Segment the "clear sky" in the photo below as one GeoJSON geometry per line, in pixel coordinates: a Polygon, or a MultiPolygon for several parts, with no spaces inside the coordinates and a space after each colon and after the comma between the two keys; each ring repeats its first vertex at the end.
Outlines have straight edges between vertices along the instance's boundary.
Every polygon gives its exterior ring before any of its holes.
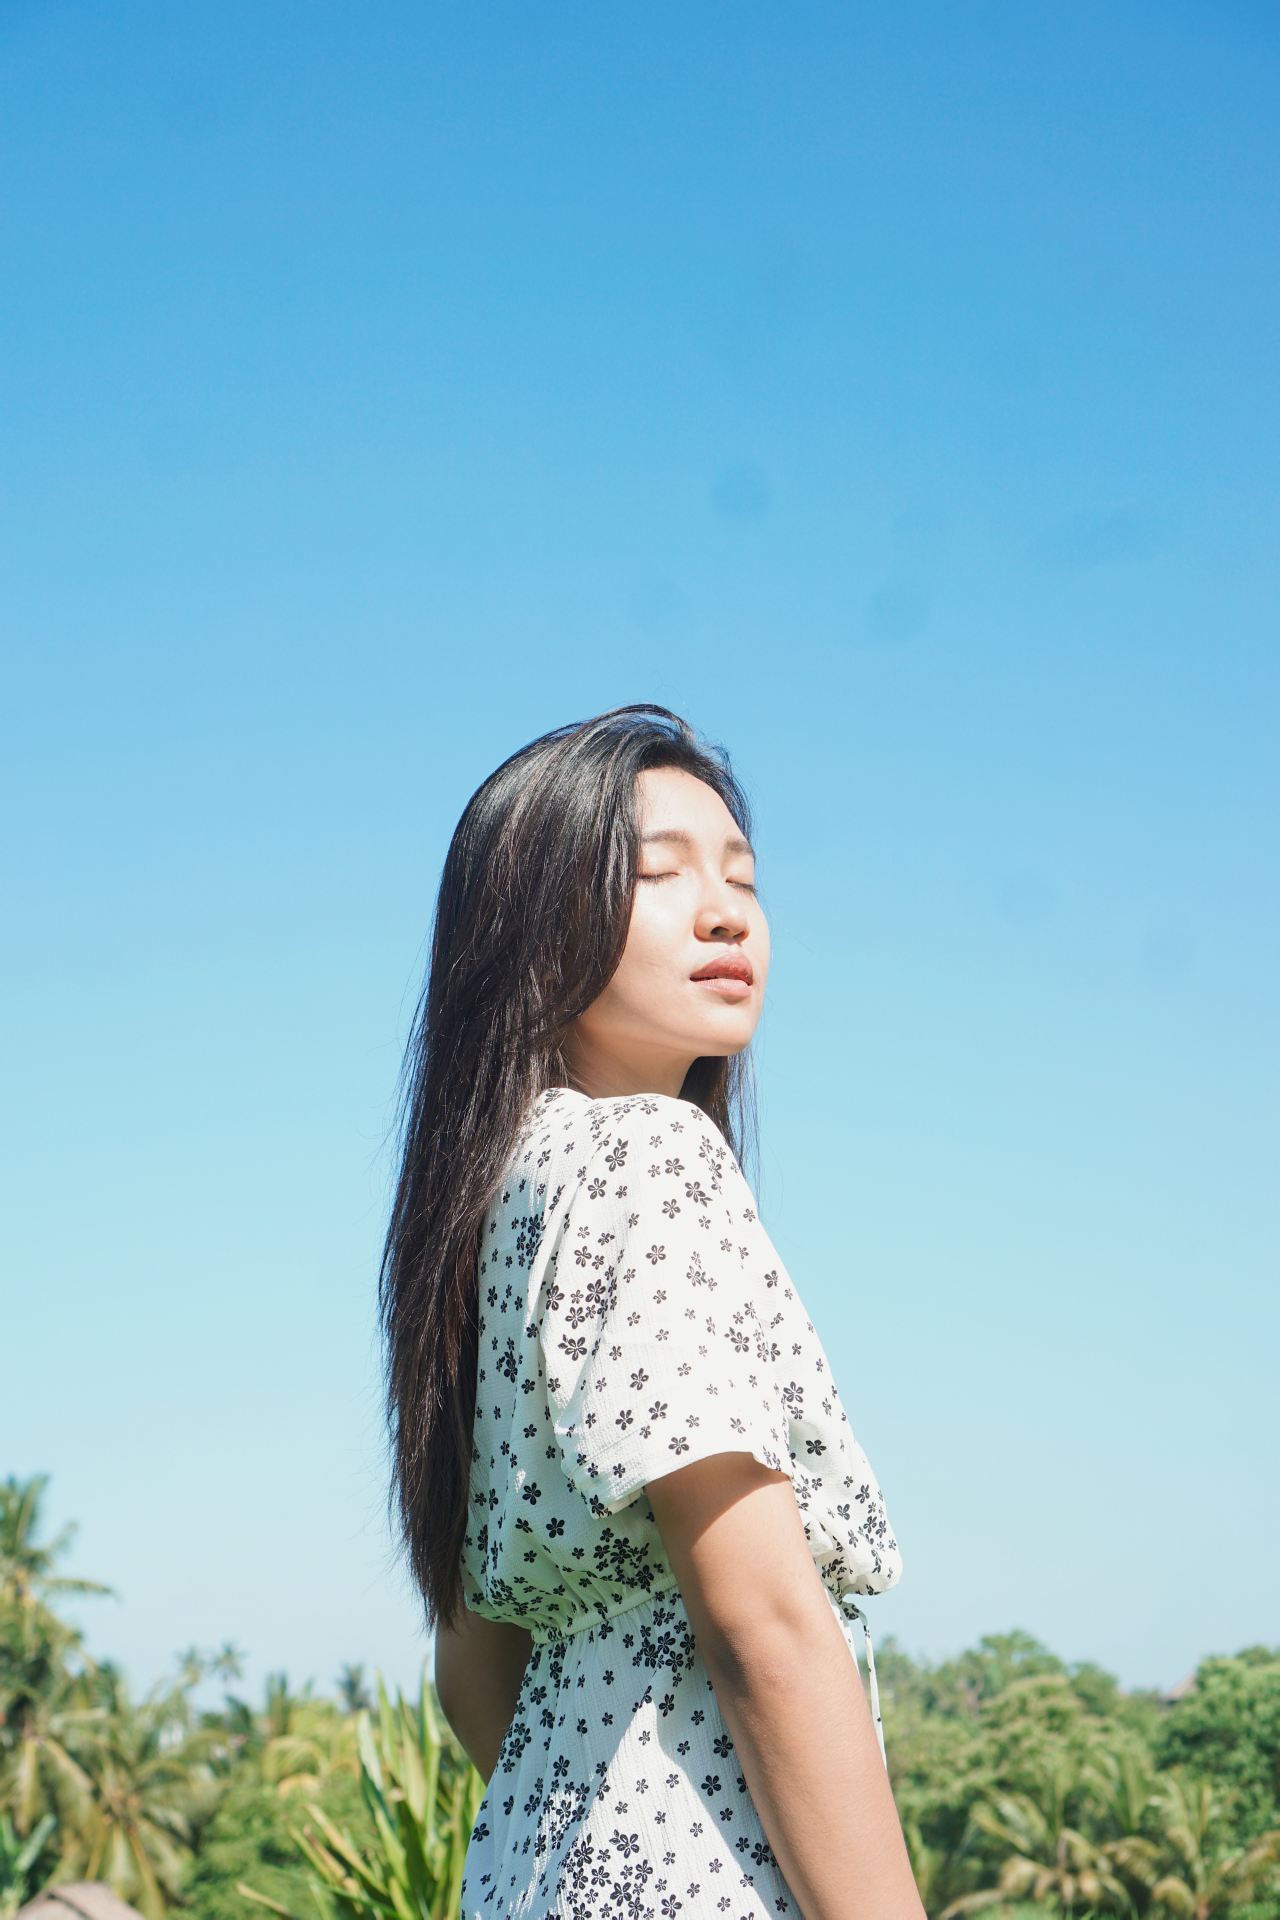
{"type": "Polygon", "coordinates": [[[390,1187],[393,1097],[444,848],[466,798],[500,759],[545,728],[630,700],[660,700],[728,747],[752,797],[775,958],[759,1037],[761,1210],[828,1349],[851,1422],[880,1476],[905,1563],[872,1628],[929,1660],[1015,1627],[1145,1686],[1277,1633],[1277,640],[1280,408],[1276,11],[1264,4],[740,6],[149,4],[14,0],[0,15],[5,911],[0,1471],[52,1473],[50,1520],[82,1523],[72,1565],[120,1593],[79,1609],[95,1647],[147,1682],[186,1644],[240,1643],[255,1686],[270,1667],[325,1685],[349,1658],[411,1681],[425,1644],[388,1537],[372,1287],[390,1187]]]}

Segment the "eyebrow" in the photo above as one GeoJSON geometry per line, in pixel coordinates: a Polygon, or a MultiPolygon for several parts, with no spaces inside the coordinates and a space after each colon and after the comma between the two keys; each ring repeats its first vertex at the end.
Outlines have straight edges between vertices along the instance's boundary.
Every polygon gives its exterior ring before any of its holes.
{"type": "MultiPolygon", "coordinates": [[[[694,837],[687,831],[673,828],[646,832],[641,837],[641,844],[660,841],[669,841],[691,848],[694,844],[694,837]]],[[[739,835],[731,835],[726,837],[724,844],[725,852],[743,853],[755,858],[755,851],[750,842],[739,835]]]]}

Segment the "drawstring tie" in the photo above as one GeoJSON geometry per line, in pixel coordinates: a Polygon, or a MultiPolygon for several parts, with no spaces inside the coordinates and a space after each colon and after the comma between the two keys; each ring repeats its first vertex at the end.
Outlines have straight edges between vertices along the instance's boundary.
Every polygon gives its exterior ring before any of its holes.
{"type": "Polygon", "coordinates": [[[872,1639],[866,1614],[856,1603],[852,1591],[840,1595],[840,1605],[849,1617],[861,1619],[865,1646],[869,1685],[871,1711],[877,1739],[883,1762],[887,1771],[887,1762],[874,1661],[872,1639]]]}

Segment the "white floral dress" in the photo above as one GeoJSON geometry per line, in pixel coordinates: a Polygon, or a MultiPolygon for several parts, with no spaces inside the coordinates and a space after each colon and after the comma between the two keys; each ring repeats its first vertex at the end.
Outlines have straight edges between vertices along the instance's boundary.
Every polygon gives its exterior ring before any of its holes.
{"type": "MultiPolygon", "coordinates": [[[[702,1456],[738,1449],[789,1475],[814,1559],[855,1661],[853,1596],[880,1593],[898,1581],[902,1562],[875,1476],[846,1419],[822,1344],[756,1210],[752,1192],[723,1134],[700,1106],[653,1093],[599,1099],[556,1085],[533,1101],[504,1180],[487,1213],[479,1261],[479,1351],[469,1525],[462,1558],[465,1601],[477,1614],[526,1627],[534,1642],[514,1713],[468,1842],[461,1919],[744,1920],[800,1913],[760,1824],[645,1492],[647,1481],[702,1456]]],[[[870,1637],[866,1640],[873,1715],[884,1754],[870,1637]]]]}

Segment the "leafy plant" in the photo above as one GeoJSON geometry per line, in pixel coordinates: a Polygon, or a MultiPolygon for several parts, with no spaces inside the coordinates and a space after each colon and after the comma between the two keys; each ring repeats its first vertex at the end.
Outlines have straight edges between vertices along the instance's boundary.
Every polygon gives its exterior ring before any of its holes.
{"type": "Polygon", "coordinates": [[[29,1896],[31,1873],[45,1843],[53,1832],[56,1824],[52,1815],[45,1815],[28,1835],[19,1836],[10,1817],[6,1814],[0,1816],[0,1920],[12,1920],[29,1896]]]}
{"type": "MultiPolygon", "coordinates": [[[[458,1911],[466,1846],[485,1792],[483,1780],[457,1748],[435,1709],[424,1667],[416,1709],[398,1693],[394,1708],[379,1675],[376,1718],[366,1709],[357,1716],[357,1744],[362,1795],[374,1828],[375,1844],[363,1845],[344,1831],[314,1801],[307,1806],[311,1822],[298,1834],[298,1845],[310,1865],[321,1908],[348,1920],[446,1920],[458,1911]]],[[[237,1890],[287,1920],[299,1920],[290,1908],[242,1882],[237,1890]]]]}

